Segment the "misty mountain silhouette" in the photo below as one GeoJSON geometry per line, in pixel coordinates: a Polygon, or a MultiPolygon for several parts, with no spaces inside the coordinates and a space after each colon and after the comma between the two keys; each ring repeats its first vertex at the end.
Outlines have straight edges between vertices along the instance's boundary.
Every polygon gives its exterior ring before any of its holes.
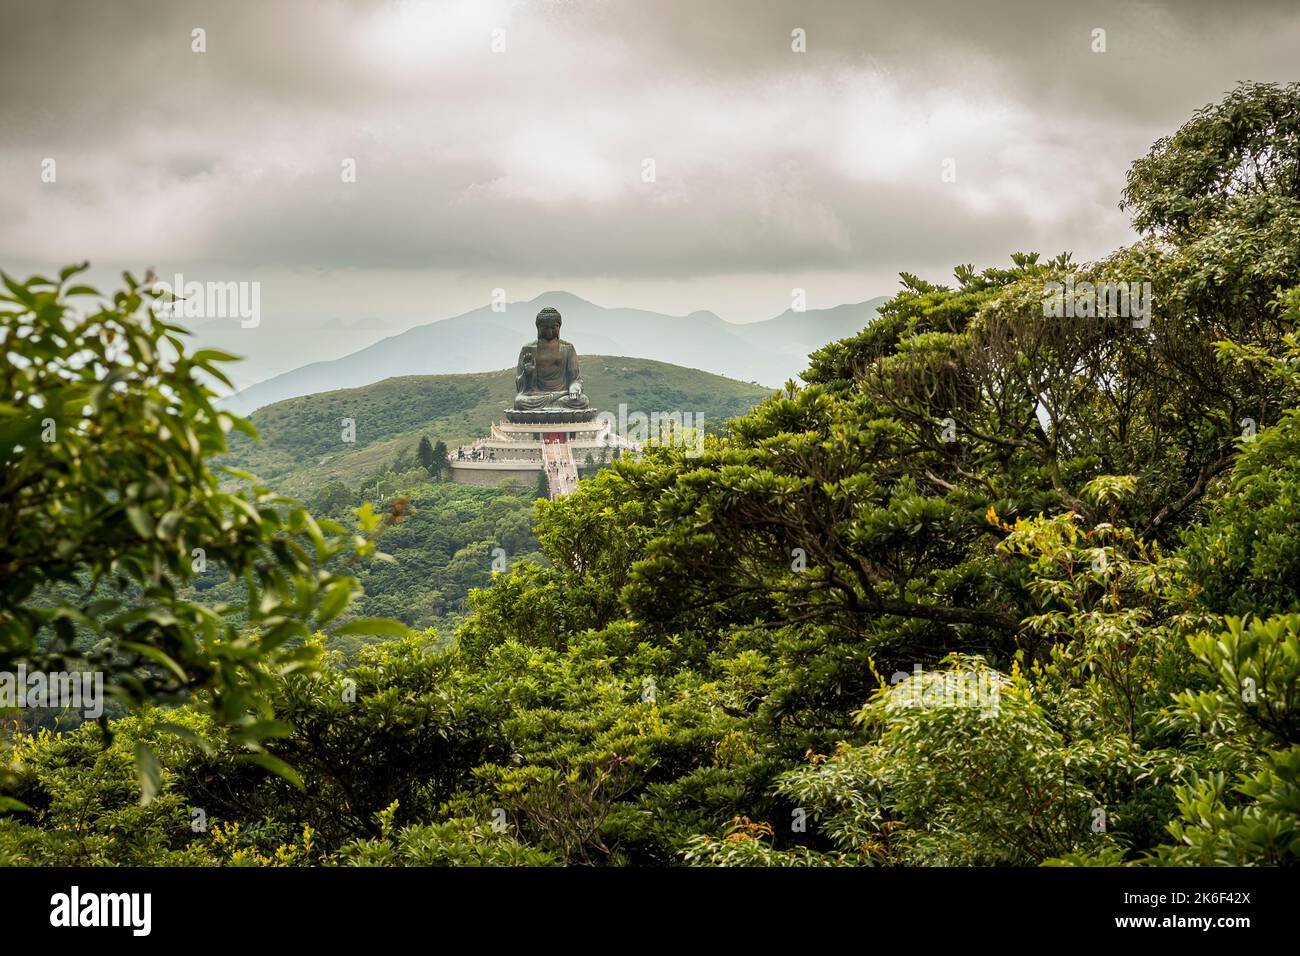
{"type": "Polygon", "coordinates": [[[634,308],[605,308],[567,292],[553,290],[526,302],[508,303],[498,312],[487,305],[455,317],[418,326],[337,359],[309,364],[250,386],[222,402],[240,415],[287,398],[366,385],[397,376],[489,371],[514,365],[520,345],[534,336],[534,316],[542,307],[555,307],[563,315],[562,337],[574,343],[579,353],[653,359],[776,388],[805,369],[807,354],[828,342],[856,333],[872,319],[886,297],[820,310],[788,311],[773,319],[747,324],[728,323],[708,310],[677,317],[634,308]]]}

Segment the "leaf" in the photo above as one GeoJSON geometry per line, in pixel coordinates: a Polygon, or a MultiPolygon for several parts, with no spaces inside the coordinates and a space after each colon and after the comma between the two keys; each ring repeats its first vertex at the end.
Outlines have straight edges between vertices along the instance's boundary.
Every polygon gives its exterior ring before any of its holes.
{"type": "Polygon", "coordinates": [[[240,728],[235,734],[241,739],[256,744],[264,739],[276,737],[281,738],[292,736],[293,732],[293,727],[285,721],[272,719],[258,720],[249,725],[240,728]]]}
{"type": "Polygon", "coordinates": [[[254,753],[245,755],[238,759],[256,764],[282,778],[300,790],[305,791],[305,785],[299,773],[290,765],[281,759],[267,753],[254,753]]]}
{"type": "Polygon", "coordinates": [[[140,805],[145,806],[151,803],[161,789],[161,768],[154,752],[146,744],[137,742],[135,746],[134,752],[141,790],[140,805]]]}
{"type": "Polygon", "coordinates": [[[204,365],[203,368],[209,375],[216,379],[221,383],[234,390],[235,387],[232,381],[221,371],[209,365],[204,365]]]}
{"type": "Polygon", "coordinates": [[[260,524],[262,520],[261,516],[256,509],[256,507],[240,495],[226,495],[226,499],[233,508],[241,511],[250,518],[255,525],[260,524]]]}
{"type": "Polygon", "coordinates": [[[305,640],[310,637],[310,630],[302,621],[289,619],[281,622],[270,629],[262,636],[260,644],[263,651],[270,651],[281,645],[294,636],[298,636],[305,640]]]}
{"type": "Polygon", "coordinates": [[[123,641],[121,647],[131,650],[160,664],[176,676],[184,685],[189,683],[189,678],[179,664],[164,652],[153,646],[137,642],[123,641]]]}
{"type": "Polygon", "coordinates": [[[318,609],[318,619],[321,624],[325,624],[337,616],[350,602],[352,591],[352,582],[350,579],[337,582],[329,586],[324,597],[320,602],[318,609]]]}
{"type": "Polygon", "coordinates": [[[181,511],[173,509],[165,513],[162,518],[158,523],[156,534],[161,540],[169,540],[174,538],[176,530],[184,518],[184,514],[181,511]]]}
{"type": "Polygon", "coordinates": [[[223,412],[218,417],[229,429],[233,429],[244,434],[261,445],[262,441],[254,425],[246,418],[223,412]]]}
{"type": "Polygon", "coordinates": [[[126,507],[127,516],[132,526],[142,538],[149,539],[153,537],[154,531],[153,519],[146,510],[136,504],[126,507]]]}
{"type": "Polygon", "coordinates": [[[214,751],[212,744],[199,734],[181,725],[169,722],[164,722],[157,725],[159,730],[185,740],[197,746],[206,755],[211,755],[214,751]]]}
{"type": "Polygon", "coordinates": [[[0,811],[23,811],[30,812],[30,807],[14,798],[4,796],[0,796],[0,811]]]}
{"type": "Polygon", "coordinates": [[[7,275],[0,271],[0,279],[2,279],[4,284],[20,303],[29,307],[33,307],[35,303],[35,297],[26,287],[17,283],[7,275]]]}
{"type": "Polygon", "coordinates": [[[189,356],[190,363],[197,365],[203,365],[213,362],[232,362],[241,360],[240,356],[214,349],[201,349],[189,356]]]}

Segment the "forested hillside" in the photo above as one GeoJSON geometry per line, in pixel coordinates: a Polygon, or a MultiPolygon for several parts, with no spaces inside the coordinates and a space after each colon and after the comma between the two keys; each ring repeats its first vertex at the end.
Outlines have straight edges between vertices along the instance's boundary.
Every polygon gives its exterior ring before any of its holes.
{"type": "MultiPolygon", "coordinates": [[[[490,373],[392,378],[370,386],[287,400],[260,410],[250,417],[259,437],[232,435],[230,452],[216,462],[250,473],[304,500],[314,516],[344,522],[366,502],[379,511],[401,499],[404,518],[385,531],[381,547],[395,560],[368,563],[355,571],[362,591],[340,619],[341,623],[360,617],[390,617],[417,629],[436,628],[447,640],[466,614],[469,591],[489,585],[495,563],[526,560],[546,565],[530,526],[535,489],[469,487],[450,483],[445,474],[433,475],[417,460],[420,440],[424,437],[452,448],[485,435],[514,397],[515,371],[508,369],[490,373]],[[356,422],[354,441],[343,442],[343,419],[356,422]]],[[[636,358],[587,356],[582,359],[584,386],[595,407],[616,413],[622,403],[632,412],[686,410],[703,415],[707,433],[721,433],[729,419],[745,413],[770,393],[766,389],[692,369],[636,358]]],[[[204,601],[238,604],[242,582],[206,579],[195,583],[204,601]]],[[[330,648],[356,648],[363,639],[336,637],[327,642],[330,648]]]]}
{"type": "MultiPolygon", "coordinates": [[[[415,467],[415,451],[422,435],[444,442],[450,449],[484,435],[515,397],[515,369],[487,373],[389,378],[376,384],[286,400],[259,410],[249,418],[258,431],[260,443],[240,434],[232,440],[230,455],[220,460],[273,483],[281,490],[307,498],[335,481],[357,487],[366,479],[415,467]],[[344,418],[356,422],[354,442],[343,442],[344,418]]],[[[631,412],[688,411],[704,414],[707,430],[720,431],[727,420],[750,410],[770,390],[694,369],[643,359],[590,355],[581,357],[584,389],[595,407],[616,414],[621,403],[631,412]]],[[[683,361],[689,360],[689,343],[683,343],[683,361]]],[[[513,343],[501,347],[507,355],[513,343]]]]}
{"type": "MultiPolygon", "coordinates": [[[[435,483],[417,470],[397,478],[398,497],[405,516],[384,532],[379,544],[393,560],[368,562],[354,569],[362,591],[338,620],[341,625],[357,618],[388,617],[420,630],[432,628],[449,639],[468,609],[467,598],[473,589],[487,587],[492,581],[495,555],[502,561],[527,561],[546,564],[531,530],[534,499],[532,490],[467,486],[444,481],[435,483]]],[[[321,518],[343,520],[365,501],[373,500],[362,486],[349,490],[340,485],[327,490],[326,496],[312,503],[313,513],[321,518]]],[[[192,592],[206,603],[227,602],[238,605],[243,590],[240,581],[202,580],[192,592]]],[[[328,639],[327,647],[349,652],[375,638],[340,636],[328,639]]]]}
{"type": "MultiPolygon", "coordinates": [[[[901,289],[858,334],[813,353],[806,374],[711,436],[701,457],[667,446],[612,464],[555,503],[515,497],[425,483],[376,501],[328,501],[325,517],[271,490],[267,479],[331,465],[333,418],[353,414],[378,463],[437,420],[449,438],[499,401],[488,376],[397,403],[338,396],[268,409],[266,458],[235,449],[262,479],[209,470],[243,423],[218,409],[196,373],[219,372],[220,355],[184,353],[181,333],[148,316],[148,296],[134,285],[80,317],[67,308],[74,274],[6,284],[5,340],[30,358],[3,371],[0,524],[15,530],[0,546],[0,654],[47,668],[77,658],[104,671],[130,716],[60,735],[9,733],[0,784],[0,864],[1029,866],[1296,865],[1300,853],[1300,85],[1248,84],[1196,114],[1132,165],[1122,200],[1141,239],[1096,262],[1019,252],[1003,267],[957,266],[948,285],[903,274],[901,289]],[[1151,321],[1106,302],[1055,310],[1049,297],[1068,282],[1081,298],[1091,283],[1151,284],[1151,321]],[[437,567],[481,581],[453,632],[422,628],[449,600],[437,567]],[[508,543],[505,573],[483,566],[489,536],[508,543]],[[48,600],[51,585],[81,585],[83,595],[48,600]],[[41,419],[53,417],[62,438],[40,442],[41,419]],[[397,577],[374,577],[371,564],[395,559],[397,577]],[[208,574],[229,604],[204,598],[208,574]]],[[[621,381],[587,358],[596,404],[627,400],[621,381]]]]}

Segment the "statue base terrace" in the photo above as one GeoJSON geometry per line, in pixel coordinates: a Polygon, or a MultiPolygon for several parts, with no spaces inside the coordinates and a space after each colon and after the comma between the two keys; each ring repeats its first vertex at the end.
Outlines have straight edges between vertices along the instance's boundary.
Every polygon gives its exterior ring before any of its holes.
{"type": "Polygon", "coordinates": [[[528,410],[510,408],[504,411],[506,421],[515,424],[538,424],[587,423],[595,420],[598,410],[594,408],[581,409],[551,408],[528,410]]]}
{"type": "Polygon", "coordinates": [[[488,435],[449,454],[450,475],[455,482],[483,485],[511,484],[545,490],[552,499],[573,492],[582,476],[592,474],[626,455],[639,455],[639,444],[618,434],[608,413],[602,418],[595,407],[569,407],[591,401],[582,394],[579,359],[572,344],[558,338],[562,315],[553,307],[545,307],[536,315],[537,339],[522,346],[516,367],[515,394],[511,407],[503,409],[503,419],[492,424],[488,435]]]}
{"type": "Polygon", "coordinates": [[[627,440],[615,432],[608,418],[599,418],[596,409],[555,409],[532,410],[507,409],[504,420],[493,424],[487,437],[451,451],[449,464],[452,479],[460,484],[495,485],[507,480],[520,487],[529,488],[537,484],[539,476],[545,476],[552,498],[571,492],[579,479],[623,456],[639,456],[639,443],[627,440]]]}

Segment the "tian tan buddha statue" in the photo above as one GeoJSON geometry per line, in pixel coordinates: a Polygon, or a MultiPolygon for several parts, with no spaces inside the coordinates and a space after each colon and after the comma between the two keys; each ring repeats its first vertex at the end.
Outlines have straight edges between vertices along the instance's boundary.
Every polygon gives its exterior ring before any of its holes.
{"type": "Polygon", "coordinates": [[[560,313],[554,308],[546,307],[536,315],[537,341],[522,346],[517,365],[517,393],[513,408],[520,410],[536,411],[552,409],[573,410],[588,409],[589,401],[582,391],[578,354],[570,343],[558,338],[562,319],[560,313]]]}

